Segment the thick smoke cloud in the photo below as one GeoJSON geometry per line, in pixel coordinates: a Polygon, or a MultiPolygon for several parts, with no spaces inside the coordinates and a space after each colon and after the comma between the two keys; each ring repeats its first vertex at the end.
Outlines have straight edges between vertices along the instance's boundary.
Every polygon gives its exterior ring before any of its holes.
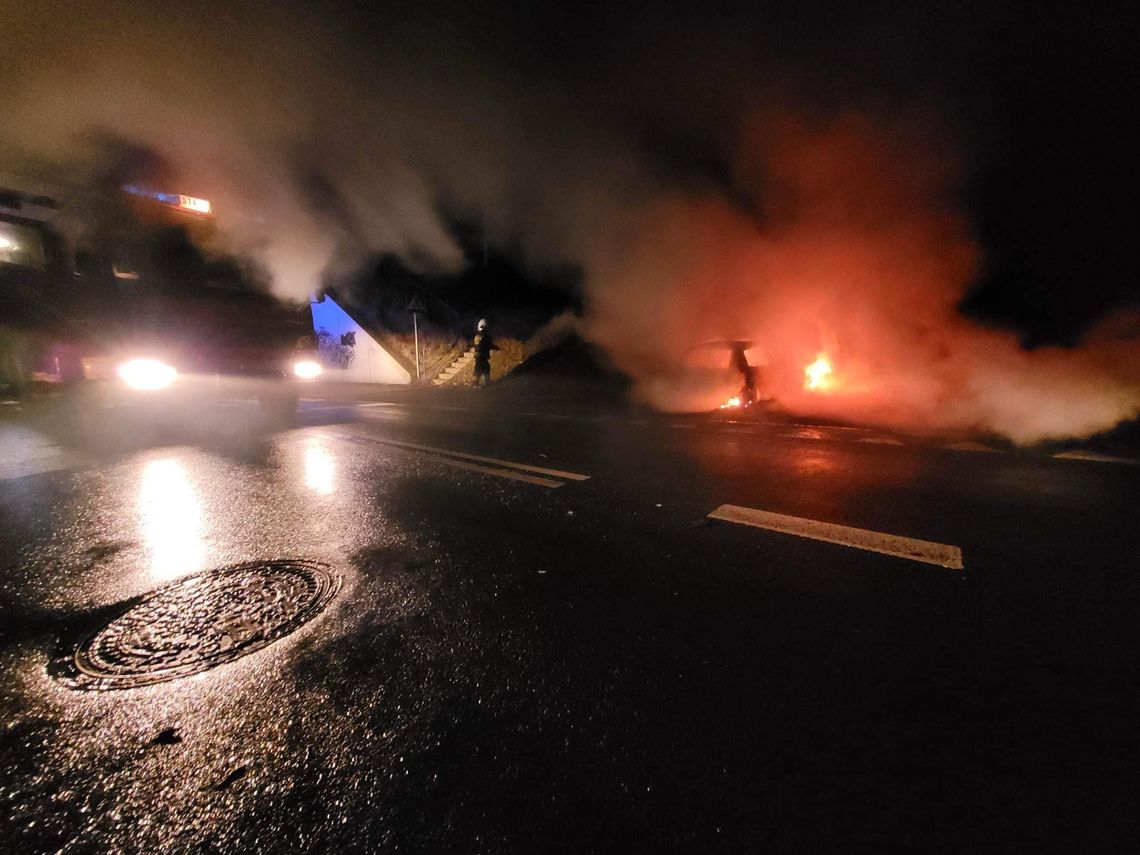
{"type": "Polygon", "coordinates": [[[401,157],[392,119],[403,114],[381,89],[366,91],[345,72],[347,53],[300,8],[281,7],[281,20],[241,11],[235,4],[59,3],[43,2],[3,11],[2,93],[0,103],[6,119],[0,149],[6,171],[45,176],[49,183],[64,174],[82,186],[115,164],[106,162],[107,139],[155,150],[180,171],[164,178],[183,192],[211,198],[224,233],[236,240],[236,250],[256,252],[269,266],[279,292],[300,299],[319,285],[321,273],[331,261],[370,249],[393,251],[444,266],[457,266],[461,255],[436,215],[424,178],[401,157]]]}
{"type": "Polygon", "coordinates": [[[297,299],[348,274],[368,253],[395,252],[416,270],[455,271],[464,256],[441,211],[478,223],[493,245],[512,248],[528,265],[580,264],[585,272],[586,333],[638,382],[641,395],[664,409],[702,408],[720,403],[736,382],[730,371],[701,369],[692,348],[711,339],[752,338],[765,361],[763,386],[790,409],[912,426],[994,430],[1020,441],[1093,433],[1139,412],[1136,329],[1120,320],[1096,332],[1080,351],[1022,351],[1014,338],[964,321],[955,308],[985,262],[958,199],[964,168],[941,118],[917,98],[868,108],[866,97],[811,96],[811,74],[772,47],[773,59],[744,55],[734,22],[706,26],[703,6],[691,19],[658,22],[530,20],[527,6],[496,5],[497,16],[448,4],[366,20],[331,4],[282,3],[250,9],[232,3],[44,2],[0,10],[0,182],[88,185],[108,168],[106,140],[155,152],[172,165],[178,190],[212,199],[229,249],[252,254],[267,266],[278,294],[297,299]],[[803,367],[822,351],[834,361],[837,384],[827,395],[803,390],[803,367]]]}
{"type": "Polygon", "coordinates": [[[960,173],[955,160],[926,122],[881,122],[858,114],[819,122],[765,119],[743,137],[737,172],[764,207],[758,217],[708,195],[677,194],[655,198],[641,213],[623,253],[600,252],[593,271],[608,287],[597,292],[589,330],[632,375],[647,378],[642,393],[658,407],[681,410],[714,408],[740,387],[740,376],[728,366],[727,350],[698,348],[702,342],[745,339],[756,343],[749,355],[761,364],[764,389],[791,410],[929,429],[990,430],[1022,442],[1092,433],[1140,414],[1140,372],[1135,365],[1140,328],[1123,316],[1100,328],[1081,351],[1021,350],[1014,335],[978,328],[956,310],[982,259],[954,199],[960,173]],[[834,367],[833,386],[823,391],[805,390],[805,368],[823,352],[834,367]]]}

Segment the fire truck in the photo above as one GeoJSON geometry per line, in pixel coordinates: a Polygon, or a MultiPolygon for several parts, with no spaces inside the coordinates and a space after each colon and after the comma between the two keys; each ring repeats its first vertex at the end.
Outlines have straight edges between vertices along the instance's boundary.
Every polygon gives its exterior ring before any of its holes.
{"type": "Polygon", "coordinates": [[[256,399],[274,419],[290,418],[297,405],[300,383],[313,381],[321,365],[294,345],[309,331],[304,318],[254,286],[232,260],[213,259],[196,248],[216,227],[208,200],[131,185],[93,199],[89,193],[79,213],[44,195],[0,188],[0,399],[27,401],[66,399],[92,406],[131,407],[180,419],[188,409],[219,398],[256,399]]]}

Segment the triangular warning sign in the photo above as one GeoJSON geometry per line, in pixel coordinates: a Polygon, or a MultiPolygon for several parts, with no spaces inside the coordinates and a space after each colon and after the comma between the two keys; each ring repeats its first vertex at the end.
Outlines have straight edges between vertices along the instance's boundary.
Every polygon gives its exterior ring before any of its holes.
{"type": "Polygon", "coordinates": [[[426,312],[426,305],[419,295],[415,295],[409,303],[407,309],[412,312],[426,312]]]}

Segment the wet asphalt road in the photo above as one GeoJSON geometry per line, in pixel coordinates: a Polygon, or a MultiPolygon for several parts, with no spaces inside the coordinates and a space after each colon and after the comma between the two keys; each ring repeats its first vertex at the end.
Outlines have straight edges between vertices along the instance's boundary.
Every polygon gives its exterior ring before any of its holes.
{"type": "Polygon", "coordinates": [[[309,401],[296,429],[261,435],[240,405],[205,429],[111,450],[60,448],[33,423],[14,416],[0,424],[1,716],[0,833],[8,852],[339,851],[571,852],[883,850],[984,852],[1127,850],[1133,837],[1138,683],[1136,624],[1140,466],[948,448],[877,433],[789,424],[466,406],[461,395],[438,405],[396,397],[385,402],[309,401]],[[284,556],[328,563],[342,586],[321,615],[257,652],[186,678],[123,691],[78,691],[48,672],[126,602],[202,569],[284,556]],[[725,503],[961,547],[962,571],[706,518],[725,503]],[[396,441],[589,476],[580,481],[390,444],[396,441]]]}

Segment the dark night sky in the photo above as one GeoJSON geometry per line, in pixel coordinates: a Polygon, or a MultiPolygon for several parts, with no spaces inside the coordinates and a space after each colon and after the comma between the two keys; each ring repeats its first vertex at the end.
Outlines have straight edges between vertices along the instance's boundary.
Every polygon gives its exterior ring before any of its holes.
{"type": "MultiPolygon", "coordinates": [[[[496,3],[489,9],[443,3],[421,10],[409,33],[425,21],[446,21],[445,30],[475,44],[519,79],[545,87],[552,103],[625,126],[669,179],[689,176],[718,183],[732,197],[731,142],[748,110],[790,100],[825,114],[853,108],[871,110],[917,109],[935,112],[965,164],[961,195],[985,258],[981,279],[962,307],[974,317],[1020,329],[1029,343],[1070,342],[1102,314],[1137,301],[1140,266],[1133,248],[1136,219],[1132,177],[1136,170],[1131,115],[1138,93],[1134,8],[1023,3],[722,3],[574,4],[496,3]]],[[[346,4],[346,14],[358,33],[389,31],[393,17],[369,4],[346,4]]],[[[763,210],[764,200],[739,200],[763,210]]]]}
{"type": "MultiPolygon", "coordinates": [[[[53,144],[70,109],[60,91],[90,76],[94,94],[68,97],[97,104],[70,132],[88,140],[94,121],[135,144],[163,146],[146,121],[163,113],[230,132],[229,108],[241,119],[267,105],[249,148],[262,152],[267,138],[294,136],[281,145],[298,185],[327,186],[346,197],[365,184],[344,163],[369,160],[377,144],[386,145],[388,121],[408,113],[393,145],[418,173],[390,194],[397,202],[379,215],[344,223],[332,240],[380,233],[382,250],[410,254],[447,243],[414,195],[432,196],[441,209],[491,221],[492,239],[505,250],[536,217],[528,194],[549,198],[553,188],[580,185],[595,163],[635,159],[661,186],[700,185],[763,220],[767,200],[738,175],[741,132],[754,116],[791,107],[802,116],[850,113],[928,116],[961,165],[960,200],[982,251],[982,272],[963,308],[972,316],[1020,330],[1028,343],[1071,342],[1097,318],[1137,300],[1132,112],[1137,101],[1136,12],[1128,6],[987,2],[933,3],[716,2],[543,4],[522,0],[486,3],[434,0],[417,4],[290,0],[272,6],[204,1],[177,4],[115,1],[32,5],[0,12],[4,115],[48,114],[53,144]],[[437,142],[458,131],[494,164],[484,170],[473,153],[470,168],[437,142]],[[329,87],[356,99],[309,118],[311,104],[325,105],[329,87]],[[370,123],[357,152],[329,151],[328,138],[349,147],[359,120],[370,123]],[[86,69],[76,44],[88,49],[102,71],[86,69]],[[323,90],[310,82],[313,69],[330,80],[323,90]],[[308,101],[283,102],[309,87],[308,101]],[[220,63],[204,47],[216,41],[220,63]],[[324,141],[312,129],[327,124],[324,141]]],[[[237,145],[190,126],[195,152],[237,158],[237,145]]],[[[0,129],[0,152],[9,165],[38,145],[21,138],[7,147],[0,129]]],[[[335,198],[314,209],[353,211],[353,199],[335,198]]],[[[622,170],[602,170],[598,182],[603,186],[622,170]]],[[[264,192],[264,208],[280,200],[264,192]]],[[[169,116],[152,122],[169,129],[169,116]]]]}

